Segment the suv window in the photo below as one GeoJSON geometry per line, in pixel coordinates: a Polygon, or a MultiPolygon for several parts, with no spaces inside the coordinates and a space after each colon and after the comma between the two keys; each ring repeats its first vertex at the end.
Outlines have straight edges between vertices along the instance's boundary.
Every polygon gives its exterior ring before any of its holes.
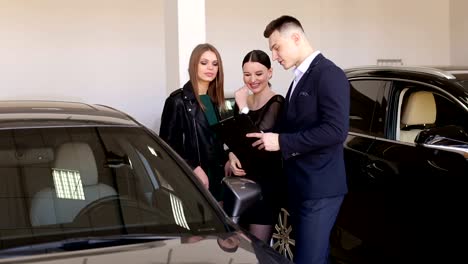
{"type": "Polygon", "coordinates": [[[380,117],[375,121],[375,113],[380,113],[381,105],[381,99],[384,89],[389,82],[377,80],[356,80],[354,81],[350,81],[350,86],[351,90],[350,93],[351,98],[350,119],[350,131],[375,136],[382,136],[383,132],[383,125],[386,119],[380,117]],[[370,129],[372,125],[374,128],[370,129]],[[375,125],[371,124],[375,123],[375,125]]]}
{"type": "Polygon", "coordinates": [[[396,138],[401,141],[413,143],[418,133],[423,129],[434,127],[442,127],[450,125],[461,126],[466,132],[468,127],[468,117],[465,110],[450,99],[441,91],[420,85],[399,83],[399,87],[406,87],[401,90],[399,97],[397,128],[396,138]]]}
{"type": "Polygon", "coordinates": [[[437,127],[441,127],[450,125],[454,125],[462,127],[466,131],[468,132],[468,116],[465,110],[451,100],[440,94],[434,92],[434,97],[435,99],[437,112],[436,115],[436,121],[435,123],[437,127]]]}
{"type": "Polygon", "coordinates": [[[224,231],[224,226],[210,205],[183,170],[158,142],[143,129],[126,127],[69,127],[65,128],[47,128],[0,130],[0,204],[5,213],[0,219],[1,250],[12,246],[30,245],[38,241],[44,242],[53,241],[58,237],[104,236],[121,234],[144,233],[175,235],[183,233],[206,233],[224,231]]]}

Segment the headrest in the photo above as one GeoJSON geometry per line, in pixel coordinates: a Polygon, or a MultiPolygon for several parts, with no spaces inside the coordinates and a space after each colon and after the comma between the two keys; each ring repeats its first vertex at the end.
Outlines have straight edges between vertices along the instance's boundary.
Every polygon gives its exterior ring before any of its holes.
{"type": "Polygon", "coordinates": [[[404,125],[418,125],[431,124],[435,123],[436,117],[436,106],[434,96],[431,92],[423,91],[419,91],[410,94],[407,99],[407,100],[402,109],[402,113],[401,122],[404,125]]]}
{"type": "Polygon", "coordinates": [[[55,156],[56,158],[54,164],[55,169],[70,170],[79,171],[81,181],[84,186],[91,185],[96,185],[98,182],[98,173],[96,163],[93,152],[88,144],[84,143],[74,142],[66,143],[61,145],[57,148],[55,156]]]}

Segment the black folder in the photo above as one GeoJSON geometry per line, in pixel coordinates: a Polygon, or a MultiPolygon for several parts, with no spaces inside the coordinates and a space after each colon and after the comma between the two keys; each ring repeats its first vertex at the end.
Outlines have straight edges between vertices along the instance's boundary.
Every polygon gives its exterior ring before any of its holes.
{"type": "Polygon", "coordinates": [[[235,153],[242,165],[242,167],[246,172],[251,171],[256,160],[264,158],[266,154],[266,151],[257,149],[257,147],[252,147],[252,143],[259,139],[255,138],[250,138],[246,137],[247,133],[261,132],[254,124],[248,115],[240,114],[223,120],[212,126],[213,129],[222,142],[228,146],[229,150],[235,153]]]}

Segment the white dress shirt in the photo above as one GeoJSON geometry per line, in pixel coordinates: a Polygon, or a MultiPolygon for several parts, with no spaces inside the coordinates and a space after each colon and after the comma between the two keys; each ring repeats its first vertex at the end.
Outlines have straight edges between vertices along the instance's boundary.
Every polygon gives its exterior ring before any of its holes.
{"type": "Polygon", "coordinates": [[[294,70],[295,77],[293,83],[289,99],[292,97],[294,89],[299,81],[305,72],[306,72],[310,65],[317,55],[321,53],[318,49],[317,51],[315,51],[310,55],[297,67],[294,70]]]}

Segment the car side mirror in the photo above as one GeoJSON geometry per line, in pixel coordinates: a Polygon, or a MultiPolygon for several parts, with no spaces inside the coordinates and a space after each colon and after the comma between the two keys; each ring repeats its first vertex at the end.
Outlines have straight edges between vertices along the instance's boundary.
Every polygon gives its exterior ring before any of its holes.
{"type": "Polygon", "coordinates": [[[462,128],[458,126],[450,125],[448,126],[425,129],[423,130],[416,136],[415,141],[416,144],[436,145],[453,146],[463,146],[468,147],[468,133],[462,128]]]}
{"type": "Polygon", "coordinates": [[[231,217],[234,222],[237,223],[241,214],[250,207],[256,202],[261,199],[261,189],[259,185],[255,182],[246,178],[242,177],[230,176],[232,177],[225,177],[222,181],[225,187],[225,192],[223,202],[223,208],[227,215],[231,217]]]}

